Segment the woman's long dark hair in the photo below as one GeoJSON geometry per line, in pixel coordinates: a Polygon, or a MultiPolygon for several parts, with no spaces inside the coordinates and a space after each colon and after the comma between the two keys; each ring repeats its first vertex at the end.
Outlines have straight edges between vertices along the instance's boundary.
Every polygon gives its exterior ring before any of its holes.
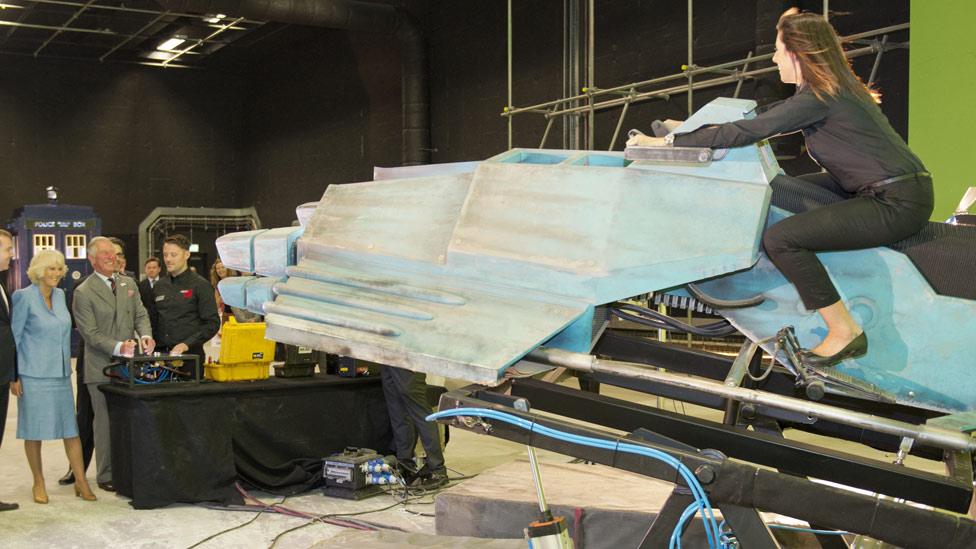
{"type": "Polygon", "coordinates": [[[835,29],[819,14],[807,12],[802,13],[796,8],[791,8],[782,14],[776,28],[781,34],[781,39],[787,50],[797,59],[804,84],[810,87],[814,94],[822,100],[826,97],[836,97],[840,91],[845,91],[862,100],[873,103],[880,102],[880,95],[867,87],[853,71],[845,55],[835,29]]]}

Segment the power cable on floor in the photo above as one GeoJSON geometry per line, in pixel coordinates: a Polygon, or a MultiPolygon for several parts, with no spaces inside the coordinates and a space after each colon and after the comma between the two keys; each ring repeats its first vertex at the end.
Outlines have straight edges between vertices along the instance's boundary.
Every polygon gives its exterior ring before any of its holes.
{"type": "MultiPolygon", "coordinates": [[[[259,510],[258,510],[254,517],[247,521],[238,525],[213,534],[195,543],[186,549],[193,549],[224,534],[244,527],[252,523],[270,508],[272,506],[267,506],[259,510]]],[[[284,497],[281,501],[275,504],[283,503],[288,497],[284,497]]]]}
{"type": "MultiPolygon", "coordinates": [[[[285,530],[276,535],[268,549],[273,549],[281,538],[287,534],[325,520],[338,517],[347,517],[368,514],[385,511],[418,499],[421,499],[429,495],[433,495],[448,487],[446,484],[445,486],[434,490],[423,490],[424,494],[413,496],[407,496],[388,506],[376,509],[349,513],[336,513],[316,516],[304,524],[285,530]]],[[[398,497],[393,490],[383,490],[388,494],[394,497],[398,497]]],[[[409,490],[404,492],[409,494],[409,490]]]]}

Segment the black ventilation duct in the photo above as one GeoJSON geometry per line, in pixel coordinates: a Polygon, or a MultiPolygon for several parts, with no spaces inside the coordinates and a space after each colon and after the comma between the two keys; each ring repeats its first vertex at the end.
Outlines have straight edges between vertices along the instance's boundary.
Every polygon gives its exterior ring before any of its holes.
{"type": "Polygon", "coordinates": [[[349,0],[156,0],[168,10],[175,12],[209,14],[217,13],[263,21],[322,27],[334,29],[395,35],[401,43],[403,136],[402,164],[407,166],[430,163],[430,141],[426,47],[423,35],[418,26],[406,12],[391,5],[349,0]]]}

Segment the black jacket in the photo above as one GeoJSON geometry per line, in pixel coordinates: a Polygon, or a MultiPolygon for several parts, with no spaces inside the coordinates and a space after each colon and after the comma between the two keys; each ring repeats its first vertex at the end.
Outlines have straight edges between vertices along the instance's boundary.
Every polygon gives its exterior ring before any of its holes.
{"type": "Polygon", "coordinates": [[[189,347],[201,345],[213,337],[220,328],[220,317],[217,310],[214,290],[210,283],[195,273],[188,269],[174,278],[168,274],[161,275],[159,280],[153,289],[153,308],[150,312],[151,320],[155,316],[154,328],[158,345],[167,349],[184,342],[189,347]]]}
{"type": "Polygon", "coordinates": [[[846,92],[820,100],[806,87],[801,87],[793,97],[772,105],[754,118],[723,124],[703,127],[688,133],[675,135],[674,145],[719,148],[729,148],[747,145],[778,135],[802,131],[810,156],[834,178],[848,193],[855,193],[863,187],[888,178],[925,171],[924,165],[891,126],[876,103],[869,103],[846,92]]]}
{"type": "MultiPolygon", "coordinates": [[[[155,312],[153,287],[151,286],[148,277],[139,281],[138,285],[142,302],[150,318],[152,327],[153,337],[154,339],[158,339],[157,316],[155,312]]],[[[162,274],[157,281],[162,280],[162,274]]]]}
{"type": "Polygon", "coordinates": [[[0,385],[4,385],[16,379],[16,349],[11,327],[10,296],[3,284],[0,282],[0,289],[7,298],[6,305],[0,297],[0,385]]]}

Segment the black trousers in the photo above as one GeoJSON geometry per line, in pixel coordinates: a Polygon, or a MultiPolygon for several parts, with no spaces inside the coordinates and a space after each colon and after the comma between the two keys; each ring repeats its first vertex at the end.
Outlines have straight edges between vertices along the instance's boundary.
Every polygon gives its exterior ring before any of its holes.
{"type": "MultiPolygon", "coordinates": [[[[816,252],[855,250],[888,245],[913,235],[925,226],[933,210],[933,192],[931,178],[918,176],[861,192],[855,195],[846,192],[826,172],[793,178],[794,182],[822,187],[847,198],[838,202],[793,215],[769,227],[763,235],[763,247],[772,262],[796,288],[806,308],[810,310],[820,309],[837,302],[840,298],[825,269],[816,256],[816,252]]],[[[775,189],[778,179],[791,177],[780,174],[772,183],[775,189]]]]}
{"type": "Polygon", "coordinates": [[[0,384],[0,446],[2,446],[3,438],[9,403],[9,382],[7,383],[0,384]]]}
{"type": "Polygon", "coordinates": [[[84,342],[80,341],[78,356],[76,363],[76,417],[83,456],[84,471],[91,463],[94,450],[94,431],[93,426],[94,414],[90,395],[84,380],[85,361],[84,356],[84,342]]]}
{"type": "Polygon", "coordinates": [[[432,472],[443,472],[446,468],[436,423],[425,421],[426,416],[433,412],[427,400],[426,374],[413,372],[403,369],[390,366],[380,366],[380,374],[384,394],[390,419],[398,460],[408,460],[414,458],[414,448],[418,434],[427,455],[427,467],[432,472]]]}

